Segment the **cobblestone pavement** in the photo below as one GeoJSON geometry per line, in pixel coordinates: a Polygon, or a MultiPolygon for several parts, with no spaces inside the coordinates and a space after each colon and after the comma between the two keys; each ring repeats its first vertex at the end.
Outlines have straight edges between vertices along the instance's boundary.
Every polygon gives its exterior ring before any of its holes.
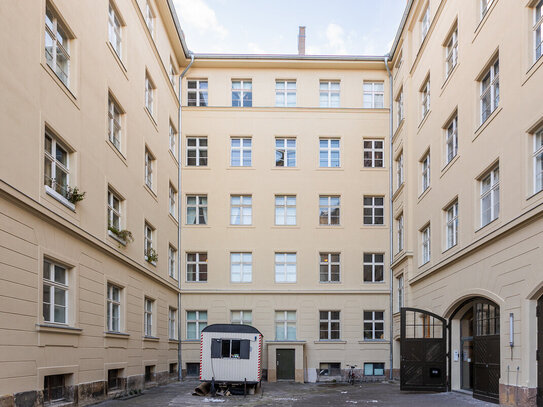
{"type": "Polygon", "coordinates": [[[136,407],[143,406],[162,407],[213,406],[355,406],[442,407],[464,406],[485,407],[495,407],[495,405],[475,400],[469,395],[454,392],[450,393],[426,393],[400,392],[399,384],[381,383],[367,383],[351,385],[345,384],[303,384],[286,382],[270,383],[264,382],[262,386],[263,390],[262,394],[244,396],[214,397],[205,397],[191,396],[194,389],[199,383],[193,380],[188,380],[180,383],[175,383],[146,390],[143,395],[127,400],[110,400],[97,405],[101,407],[136,407]]]}

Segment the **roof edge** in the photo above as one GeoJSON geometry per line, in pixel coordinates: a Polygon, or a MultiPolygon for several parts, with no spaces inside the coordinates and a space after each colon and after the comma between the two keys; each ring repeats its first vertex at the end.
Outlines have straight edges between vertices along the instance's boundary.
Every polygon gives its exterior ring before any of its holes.
{"type": "Polygon", "coordinates": [[[201,53],[195,53],[194,55],[195,59],[205,59],[210,60],[214,59],[235,60],[289,60],[312,61],[326,61],[330,60],[345,61],[370,61],[368,62],[383,61],[384,56],[349,55],[308,55],[286,54],[223,54],[201,53]]]}
{"type": "Polygon", "coordinates": [[[389,56],[391,61],[393,59],[397,50],[397,47],[399,43],[401,35],[405,27],[409,14],[414,2],[414,0],[408,0],[402,19],[399,26],[392,46],[391,49],[387,55],[388,56],[389,56]]]}
{"type": "Polygon", "coordinates": [[[178,36],[180,40],[185,57],[189,59],[192,54],[193,53],[189,50],[187,45],[185,39],[184,33],[179,22],[176,10],[172,0],[166,0],[169,8],[170,9],[170,13],[174,22],[178,36]]]}

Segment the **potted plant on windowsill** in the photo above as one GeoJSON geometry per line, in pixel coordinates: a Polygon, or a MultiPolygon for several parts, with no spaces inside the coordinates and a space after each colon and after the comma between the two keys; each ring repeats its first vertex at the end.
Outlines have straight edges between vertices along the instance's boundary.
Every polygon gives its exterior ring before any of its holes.
{"type": "Polygon", "coordinates": [[[85,196],[86,192],[81,192],[78,187],[73,187],[75,188],[68,187],[66,193],[66,199],[70,202],[75,205],[78,202],[83,200],[85,196]]]}
{"type": "Polygon", "coordinates": [[[134,238],[131,231],[124,229],[120,230],[111,225],[108,225],[108,230],[113,236],[114,237],[121,241],[120,243],[124,245],[125,245],[130,242],[134,242],[134,238]]]}
{"type": "Polygon", "coordinates": [[[158,259],[158,255],[155,249],[154,248],[150,248],[146,250],[145,255],[145,260],[150,263],[154,265],[156,265],[156,263],[158,259]]]}

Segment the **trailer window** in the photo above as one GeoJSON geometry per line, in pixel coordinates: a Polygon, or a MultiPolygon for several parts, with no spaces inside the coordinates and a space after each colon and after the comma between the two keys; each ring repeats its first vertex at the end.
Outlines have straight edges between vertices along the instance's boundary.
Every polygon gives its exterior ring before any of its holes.
{"type": "Polygon", "coordinates": [[[227,340],[223,339],[222,342],[222,348],[221,357],[224,358],[240,358],[240,340],[227,340]]]}
{"type": "Polygon", "coordinates": [[[226,358],[245,359],[249,359],[250,347],[249,340],[223,339],[212,339],[211,358],[226,358]]]}

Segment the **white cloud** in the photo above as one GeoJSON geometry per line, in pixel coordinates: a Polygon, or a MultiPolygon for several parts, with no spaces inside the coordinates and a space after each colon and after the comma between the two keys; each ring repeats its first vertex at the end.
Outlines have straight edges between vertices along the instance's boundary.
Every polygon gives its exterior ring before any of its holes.
{"type": "Polygon", "coordinates": [[[252,54],[266,54],[266,52],[257,44],[253,42],[249,42],[248,45],[248,52],[252,54]]]}
{"type": "Polygon", "coordinates": [[[334,23],[329,23],[326,29],[327,46],[333,53],[340,54],[346,54],[347,52],[345,41],[345,32],[342,26],[334,23]]]}
{"type": "Polygon", "coordinates": [[[177,12],[181,20],[186,24],[195,28],[200,34],[213,33],[223,40],[227,36],[228,31],[218,20],[215,11],[206,4],[205,0],[174,0],[174,4],[177,12]]]}

